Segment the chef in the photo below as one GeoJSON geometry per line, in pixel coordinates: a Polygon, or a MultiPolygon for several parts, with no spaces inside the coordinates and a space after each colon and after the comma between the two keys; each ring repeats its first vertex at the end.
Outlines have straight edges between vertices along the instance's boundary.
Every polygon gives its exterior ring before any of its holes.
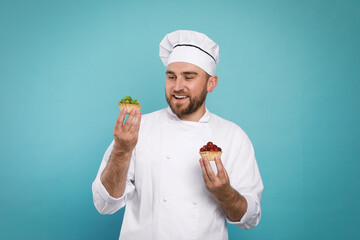
{"type": "Polygon", "coordinates": [[[166,35],[160,44],[160,57],[166,67],[165,94],[169,107],[142,116],[140,111],[132,111],[125,121],[126,110],[120,113],[113,132],[114,139],[104,154],[97,176],[92,185],[94,205],[101,214],[112,214],[125,206],[125,213],[119,239],[141,240],[146,239],[160,240],[179,239],[228,239],[227,222],[243,229],[254,228],[259,222],[261,213],[260,204],[263,186],[252,144],[245,132],[237,125],[210,112],[205,106],[206,95],[217,87],[218,79],[215,73],[219,58],[219,46],[205,35],[196,31],[180,30],[166,35]],[[210,141],[222,148],[222,156],[214,161],[200,158],[199,149],[210,141]]]}

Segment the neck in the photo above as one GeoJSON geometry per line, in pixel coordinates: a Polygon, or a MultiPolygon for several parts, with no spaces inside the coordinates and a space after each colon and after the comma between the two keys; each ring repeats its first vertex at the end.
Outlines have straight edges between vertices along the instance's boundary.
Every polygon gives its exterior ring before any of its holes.
{"type": "Polygon", "coordinates": [[[178,118],[184,121],[190,121],[197,122],[203,117],[206,112],[205,103],[195,112],[187,115],[183,115],[177,117],[180,117],[178,118]]]}

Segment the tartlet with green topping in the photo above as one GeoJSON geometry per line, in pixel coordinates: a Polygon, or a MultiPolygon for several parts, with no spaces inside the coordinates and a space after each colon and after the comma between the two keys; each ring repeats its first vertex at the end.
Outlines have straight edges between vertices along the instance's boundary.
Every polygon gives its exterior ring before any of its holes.
{"type": "Polygon", "coordinates": [[[118,104],[120,108],[120,112],[121,111],[124,109],[126,109],[128,115],[133,109],[137,109],[135,110],[138,111],[140,110],[142,106],[140,105],[138,100],[134,100],[129,96],[127,96],[121,100],[118,104]]]}

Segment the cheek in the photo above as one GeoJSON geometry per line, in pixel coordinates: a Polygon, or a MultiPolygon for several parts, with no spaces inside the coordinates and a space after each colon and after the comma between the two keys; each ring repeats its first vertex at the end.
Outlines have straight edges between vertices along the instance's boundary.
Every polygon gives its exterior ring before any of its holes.
{"type": "Polygon", "coordinates": [[[171,83],[169,81],[165,81],[165,92],[168,93],[170,91],[171,87],[171,83]]]}
{"type": "Polygon", "coordinates": [[[170,88],[174,86],[176,82],[175,80],[170,79],[166,79],[165,82],[165,86],[166,88],[170,88]]]}
{"type": "Polygon", "coordinates": [[[205,88],[207,87],[202,84],[197,84],[192,86],[188,89],[195,95],[199,95],[203,92],[204,88],[205,88]]]}

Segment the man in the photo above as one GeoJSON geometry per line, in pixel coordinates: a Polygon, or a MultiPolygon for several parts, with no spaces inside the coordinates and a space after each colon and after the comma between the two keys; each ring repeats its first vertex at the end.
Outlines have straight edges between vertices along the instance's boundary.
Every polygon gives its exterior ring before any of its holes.
{"type": "Polygon", "coordinates": [[[251,143],[245,132],[235,124],[210,113],[205,106],[206,93],[214,91],[218,81],[215,71],[219,56],[218,45],[202,33],[181,30],[167,34],[160,44],[160,56],[166,68],[165,94],[169,107],[143,116],[138,112],[132,111],[124,124],[125,114],[123,110],[117,119],[114,130],[114,140],[106,151],[96,178],[92,186],[95,207],[102,214],[112,214],[126,205],[120,239],[228,239],[226,221],[247,230],[257,225],[260,219],[260,202],[263,186],[251,143]],[[211,163],[206,159],[200,159],[199,149],[209,141],[221,147],[223,155],[211,163]]]}

